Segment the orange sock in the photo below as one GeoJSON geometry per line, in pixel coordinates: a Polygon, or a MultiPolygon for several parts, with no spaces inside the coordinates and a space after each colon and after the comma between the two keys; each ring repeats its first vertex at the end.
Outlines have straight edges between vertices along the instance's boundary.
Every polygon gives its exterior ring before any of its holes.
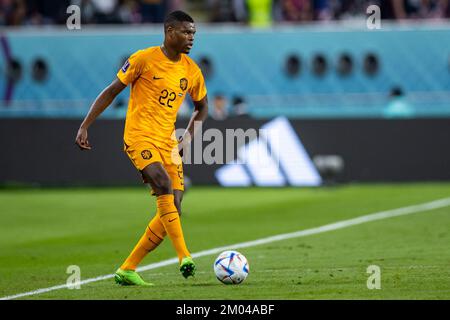
{"type": "Polygon", "coordinates": [[[154,218],[150,222],[141,238],[125,261],[120,268],[123,270],[135,270],[137,266],[149,252],[155,249],[162,241],[166,234],[166,232],[157,212],[154,218]]]}
{"type": "Polygon", "coordinates": [[[174,194],[165,194],[157,197],[157,206],[159,215],[162,223],[177,253],[180,262],[184,257],[191,256],[186,246],[179,216],[177,209],[174,203],[174,194]]]}

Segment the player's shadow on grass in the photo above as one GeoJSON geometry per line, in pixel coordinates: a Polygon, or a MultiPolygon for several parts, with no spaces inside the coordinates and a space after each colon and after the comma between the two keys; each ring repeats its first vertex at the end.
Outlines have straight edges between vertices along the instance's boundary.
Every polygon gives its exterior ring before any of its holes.
{"type": "Polygon", "coordinates": [[[193,284],[189,284],[189,286],[202,287],[222,287],[226,288],[231,287],[247,287],[252,284],[248,283],[245,283],[245,285],[236,285],[228,284],[230,285],[218,283],[191,283],[193,284]]]}
{"type": "Polygon", "coordinates": [[[207,287],[212,287],[219,286],[222,284],[218,283],[217,284],[211,283],[191,283],[188,285],[192,286],[207,287]]]}

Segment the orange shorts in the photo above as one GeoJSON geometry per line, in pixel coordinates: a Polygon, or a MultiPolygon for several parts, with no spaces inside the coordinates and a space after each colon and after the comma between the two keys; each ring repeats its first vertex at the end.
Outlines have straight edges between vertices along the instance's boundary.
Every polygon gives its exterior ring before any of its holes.
{"type": "MultiPolygon", "coordinates": [[[[149,142],[141,142],[129,146],[124,143],[124,150],[136,168],[141,172],[147,166],[156,162],[160,162],[167,172],[172,182],[172,188],[175,190],[180,190],[184,191],[184,184],[182,160],[178,152],[178,148],[175,148],[171,151],[161,149],[149,142]]],[[[144,183],[148,183],[143,176],[144,183]]]]}

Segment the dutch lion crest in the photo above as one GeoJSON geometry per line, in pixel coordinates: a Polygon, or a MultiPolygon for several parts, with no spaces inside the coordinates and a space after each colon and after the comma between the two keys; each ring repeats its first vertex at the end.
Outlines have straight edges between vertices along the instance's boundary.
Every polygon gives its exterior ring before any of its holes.
{"type": "Polygon", "coordinates": [[[182,78],[181,80],[180,78],[180,87],[184,92],[187,89],[188,85],[188,80],[186,78],[182,78]]]}

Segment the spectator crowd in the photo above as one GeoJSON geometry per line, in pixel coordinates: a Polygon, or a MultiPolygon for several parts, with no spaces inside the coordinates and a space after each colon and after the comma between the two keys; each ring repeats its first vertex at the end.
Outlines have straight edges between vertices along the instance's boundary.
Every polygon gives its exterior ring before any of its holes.
{"type": "Polygon", "coordinates": [[[64,24],[68,16],[67,9],[69,5],[78,5],[81,10],[81,21],[85,24],[122,24],[161,23],[168,12],[178,9],[186,10],[190,12],[202,22],[233,22],[246,24],[269,25],[273,23],[292,22],[305,22],[321,20],[346,20],[366,16],[366,9],[369,5],[374,4],[380,6],[382,19],[446,19],[450,17],[450,11],[449,0],[281,0],[57,0],[0,0],[0,25],[33,25],[64,24]]]}

